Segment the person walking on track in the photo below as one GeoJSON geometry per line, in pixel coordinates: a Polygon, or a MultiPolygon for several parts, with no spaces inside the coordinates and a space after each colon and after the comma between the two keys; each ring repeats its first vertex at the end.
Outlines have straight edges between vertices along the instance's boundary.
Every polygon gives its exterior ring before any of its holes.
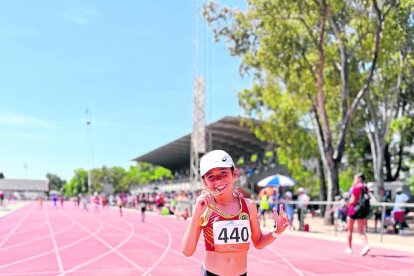
{"type": "Polygon", "coordinates": [[[200,161],[200,173],[204,187],[203,192],[197,197],[191,222],[188,225],[182,240],[182,250],[185,256],[193,256],[202,230],[204,236],[206,252],[200,275],[247,275],[247,254],[251,241],[257,249],[261,249],[272,243],[289,225],[289,220],[283,209],[283,205],[280,206],[280,213],[274,212],[275,224],[275,230],[269,233],[262,233],[257,217],[257,206],[251,199],[244,198],[238,190],[233,188],[233,184],[238,176],[238,170],[229,154],[222,150],[214,150],[204,155],[200,161]]]}
{"type": "Polygon", "coordinates": [[[145,222],[145,214],[147,206],[147,200],[145,194],[144,194],[140,196],[139,200],[138,200],[141,211],[141,222],[145,222]]]}
{"type": "Polygon", "coordinates": [[[347,224],[348,232],[348,247],[345,252],[348,254],[353,254],[352,246],[353,230],[355,221],[357,221],[357,226],[358,232],[364,242],[364,246],[360,253],[361,256],[365,256],[370,250],[366,233],[367,218],[369,210],[369,205],[368,207],[364,206],[364,200],[367,196],[369,201],[368,189],[365,185],[365,179],[364,174],[360,173],[355,175],[353,184],[351,190],[351,197],[348,206],[348,213],[347,224]]]}

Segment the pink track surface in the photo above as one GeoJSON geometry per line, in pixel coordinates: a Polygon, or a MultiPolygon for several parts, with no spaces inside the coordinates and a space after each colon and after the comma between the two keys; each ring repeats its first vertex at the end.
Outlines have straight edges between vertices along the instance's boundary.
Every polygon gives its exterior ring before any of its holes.
{"type": "MultiPolygon", "coordinates": [[[[140,222],[140,214],[136,211],[124,210],[124,214],[121,218],[116,208],[102,210],[95,214],[92,208],[87,213],[67,202],[64,209],[56,209],[47,201],[42,208],[33,203],[0,219],[0,275],[199,275],[204,251],[202,236],[196,252],[193,257],[185,257],[180,250],[182,236],[188,222],[158,215],[147,214],[145,223],[140,222]]],[[[248,275],[401,275],[414,275],[414,254],[373,247],[367,257],[361,257],[356,253],[347,256],[344,252],[346,244],[342,243],[287,235],[283,235],[271,245],[262,250],[250,249],[248,263],[248,275]]],[[[354,247],[358,253],[361,247],[354,247]]]]}

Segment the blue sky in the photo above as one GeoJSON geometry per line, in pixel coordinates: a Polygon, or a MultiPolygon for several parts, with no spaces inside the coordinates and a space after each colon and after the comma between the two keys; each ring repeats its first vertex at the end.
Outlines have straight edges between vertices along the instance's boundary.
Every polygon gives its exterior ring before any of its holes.
{"type": "MultiPolygon", "coordinates": [[[[3,1],[0,12],[0,171],[8,178],[44,179],[47,172],[56,174],[65,179],[71,178],[75,168],[89,168],[87,148],[93,146],[93,167],[110,166],[120,166],[127,168],[133,164],[132,159],[190,133],[192,126],[192,107],[194,67],[194,1],[169,1],[165,0],[137,1],[20,1],[3,1]],[[88,142],[85,110],[90,109],[92,142],[88,142]]],[[[239,60],[229,55],[223,43],[215,44],[211,40],[211,30],[200,36],[209,38],[204,46],[209,52],[207,88],[206,103],[206,122],[211,123],[225,116],[236,116],[240,114],[235,92],[249,85],[249,81],[240,77],[238,73],[239,60]]],[[[243,1],[220,1],[231,7],[243,6],[243,1]]]]}

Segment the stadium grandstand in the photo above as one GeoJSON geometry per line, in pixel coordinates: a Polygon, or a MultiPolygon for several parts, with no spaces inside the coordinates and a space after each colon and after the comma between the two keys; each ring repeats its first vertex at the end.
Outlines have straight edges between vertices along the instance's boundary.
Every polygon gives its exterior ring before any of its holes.
{"type": "MultiPolygon", "coordinates": [[[[258,189],[254,186],[260,179],[273,174],[287,174],[286,168],[278,164],[276,154],[274,150],[276,146],[264,142],[258,139],[247,126],[241,124],[241,119],[237,117],[232,117],[228,116],[221,119],[213,123],[206,126],[208,150],[219,149],[224,150],[230,154],[240,170],[239,182],[235,184],[245,192],[250,193],[258,189]],[[270,159],[267,153],[272,152],[270,159]]],[[[145,162],[164,167],[172,171],[175,177],[173,181],[155,183],[144,186],[134,187],[131,191],[137,193],[153,191],[155,189],[168,192],[173,191],[189,191],[196,190],[201,188],[201,183],[197,187],[191,186],[189,178],[190,168],[191,133],[162,146],[132,160],[139,162],[145,162]]]]}
{"type": "Polygon", "coordinates": [[[48,180],[41,180],[19,179],[12,179],[4,178],[0,180],[0,189],[4,194],[6,198],[25,199],[36,199],[40,197],[46,198],[47,193],[49,190],[48,180]]]}

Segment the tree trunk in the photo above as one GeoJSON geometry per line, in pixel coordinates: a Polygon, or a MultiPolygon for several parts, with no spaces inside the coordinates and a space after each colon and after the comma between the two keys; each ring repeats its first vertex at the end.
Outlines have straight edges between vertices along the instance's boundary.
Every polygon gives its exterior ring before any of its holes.
{"type": "MultiPolygon", "coordinates": [[[[329,162],[329,166],[325,166],[327,167],[327,175],[328,187],[329,187],[327,195],[327,200],[330,201],[334,201],[334,197],[339,194],[339,172],[337,164],[332,161],[333,162],[329,162]]],[[[324,225],[328,225],[332,224],[331,216],[330,212],[325,212],[324,219],[324,225]]],[[[327,210],[330,210],[332,207],[331,203],[326,205],[327,210]]],[[[328,157],[327,155],[327,159],[329,159],[329,155],[328,157]]],[[[331,160],[333,156],[330,156],[331,160]]]]}
{"type": "MultiPolygon", "coordinates": [[[[319,178],[320,185],[319,194],[319,200],[322,201],[326,201],[327,197],[327,191],[325,178],[325,174],[323,166],[323,162],[322,162],[321,158],[318,158],[317,163],[317,170],[319,178]]],[[[320,205],[319,207],[321,211],[321,215],[324,216],[326,209],[326,205],[320,205]]]]}

